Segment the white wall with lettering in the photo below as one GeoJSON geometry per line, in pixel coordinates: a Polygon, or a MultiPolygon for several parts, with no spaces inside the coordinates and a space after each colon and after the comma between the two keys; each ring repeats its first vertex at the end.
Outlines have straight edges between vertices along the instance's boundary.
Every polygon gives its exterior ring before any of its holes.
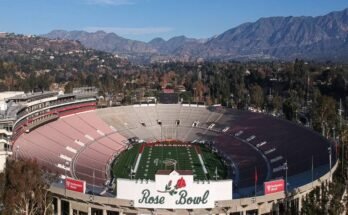
{"type": "Polygon", "coordinates": [[[125,199],[134,201],[134,206],[141,208],[158,208],[177,209],[211,208],[215,207],[215,201],[232,199],[232,180],[210,181],[193,181],[193,175],[180,175],[178,172],[174,171],[167,175],[156,175],[155,181],[121,179],[117,179],[117,198],[125,199]]]}

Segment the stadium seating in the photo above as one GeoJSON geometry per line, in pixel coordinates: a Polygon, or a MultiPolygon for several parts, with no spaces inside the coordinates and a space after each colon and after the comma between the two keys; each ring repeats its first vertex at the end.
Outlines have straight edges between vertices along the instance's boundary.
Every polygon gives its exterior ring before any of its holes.
{"type": "MultiPolygon", "coordinates": [[[[308,169],[308,165],[311,165],[312,156],[307,154],[313,154],[314,166],[317,167],[327,164],[328,156],[327,152],[328,142],[317,134],[296,124],[292,123],[269,116],[263,114],[239,111],[220,107],[203,107],[195,105],[174,105],[163,104],[150,107],[136,106],[138,107],[129,106],[127,111],[124,111],[125,107],[120,107],[110,108],[113,113],[122,112],[123,119],[127,118],[131,119],[135,127],[127,129],[123,124],[118,123],[110,124],[113,126],[123,128],[123,134],[128,137],[132,136],[136,136],[147,141],[154,139],[176,139],[187,142],[198,141],[202,140],[215,142],[217,148],[230,156],[234,163],[238,164],[240,170],[240,186],[244,186],[251,185],[253,180],[253,174],[255,170],[255,162],[259,172],[259,178],[263,180],[268,180],[284,176],[283,166],[286,161],[288,162],[288,174],[293,175],[303,170],[308,169]],[[177,120],[181,121],[179,125],[174,124],[177,120]],[[240,136],[234,137],[237,132],[240,132],[240,136]],[[161,125],[159,125],[156,120],[161,120],[161,125]],[[191,126],[196,122],[196,127],[191,126]],[[146,126],[140,125],[145,122],[146,126]],[[295,150],[288,149],[295,147],[295,150]]],[[[104,114],[103,110],[98,110],[97,113],[105,122],[112,122],[104,114]]],[[[123,120],[116,117],[114,122],[118,122],[123,120]]]]}
{"type": "MultiPolygon", "coordinates": [[[[116,155],[126,149],[129,138],[136,137],[147,142],[153,142],[163,139],[175,139],[185,142],[202,142],[212,144],[226,160],[230,160],[232,175],[236,188],[240,189],[253,186],[255,178],[255,168],[258,173],[258,183],[262,185],[263,181],[284,177],[284,162],[288,163],[288,178],[294,178],[311,168],[312,160],[314,168],[322,169],[328,165],[328,148],[331,144],[318,134],[308,129],[293,123],[263,114],[240,111],[221,107],[207,107],[195,105],[167,104],[158,104],[156,105],[139,105],[114,107],[84,112],[66,116],[42,126],[30,132],[20,135],[14,144],[19,147],[18,153],[20,157],[35,158],[43,165],[59,173],[85,180],[90,184],[94,183],[97,186],[103,186],[109,175],[108,165],[112,162],[116,155]],[[69,162],[68,168],[64,166],[69,162]]],[[[326,171],[320,170],[319,174],[326,171]]]]}
{"type": "Polygon", "coordinates": [[[62,175],[66,174],[69,176],[88,181],[90,184],[95,183],[95,186],[103,186],[107,178],[108,173],[107,164],[114,159],[115,154],[120,152],[126,148],[127,143],[127,139],[116,131],[113,130],[92,111],[83,113],[75,114],[63,117],[58,120],[45,125],[38,128],[29,133],[22,134],[15,143],[19,148],[18,152],[20,157],[27,158],[36,158],[40,164],[62,175]]]}

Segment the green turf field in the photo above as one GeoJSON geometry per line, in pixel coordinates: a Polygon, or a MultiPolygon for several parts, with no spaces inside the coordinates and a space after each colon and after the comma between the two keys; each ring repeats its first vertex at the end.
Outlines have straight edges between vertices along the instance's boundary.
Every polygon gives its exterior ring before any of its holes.
{"type": "Polygon", "coordinates": [[[204,163],[209,173],[210,178],[214,178],[216,169],[217,169],[218,175],[218,179],[225,179],[229,176],[228,175],[226,167],[219,156],[215,153],[211,152],[212,151],[208,148],[204,146],[200,146],[204,163]]]}
{"type": "Polygon", "coordinates": [[[209,174],[204,173],[201,163],[198,157],[198,153],[194,145],[176,144],[169,144],[165,143],[163,144],[157,144],[153,145],[149,144],[145,144],[142,151],[140,144],[135,145],[133,148],[122,153],[116,160],[113,167],[113,173],[115,178],[130,178],[131,168],[135,169],[136,162],[140,150],[142,153],[137,170],[133,178],[138,179],[146,179],[155,180],[155,174],[158,170],[169,169],[174,169],[174,166],[166,166],[164,161],[171,159],[176,161],[176,170],[192,170],[195,180],[212,180],[215,175],[215,169],[218,169],[218,179],[225,179],[227,176],[226,168],[220,158],[208,148],[202,145],[197,145],[202,156],[204,164],[209,174]]]}
{"type": "Polygon", "coordinates": [[[135,161],[139,153],[140,144],[136,144],[130,149],[123,152],[118,156],[114,162],[113,167],[113,174],[115,178],[129,178],[130,169],[135,165],[135,161]]]}

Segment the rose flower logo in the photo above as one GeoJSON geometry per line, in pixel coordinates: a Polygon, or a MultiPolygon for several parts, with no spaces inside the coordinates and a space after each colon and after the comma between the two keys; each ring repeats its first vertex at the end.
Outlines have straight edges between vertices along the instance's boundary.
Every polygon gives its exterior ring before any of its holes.
{"type": "Polygon", "coordinates": [[[183,177],[181,177],[177,182],[177,183],[175,187],[177,189],[183,188],[186,187],[186,183],[183,177]]]}
{"type": "Polygon", "coordinates": [[[158,192],[165,193],[169,193],[171,195],[177,194],[177,190],[182,188],[186,187],[186,183],[184,178],[182,176],[177,182],[175,186],[172,189],[172,180],[171,180],[167,183],[165,187],[165,191],[159,191],[158,189],[158,192]]]}

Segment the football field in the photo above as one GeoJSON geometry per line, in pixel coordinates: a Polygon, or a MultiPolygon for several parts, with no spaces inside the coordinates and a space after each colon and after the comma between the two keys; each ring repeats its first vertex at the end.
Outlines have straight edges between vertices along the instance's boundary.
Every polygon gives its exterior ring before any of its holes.
{"type": "Polygon", "coordinates": [[[208,147],[198,144],[174,143],[149,143],[147,144],[136,144],[131,149],[127,150],[119,155],[113,166],[113,174],[115,178],[124,178],[143,179],[154,180],[156,172],[159,170],[191,170],[195,180],[210,180],[217,179],[221,180],[227,178],[227,169],[219,156],[211,151],[208,147]]]}
{"type": "Polygon", "coordinates": [[[173,169],[176,168],[176,170],[192,170],[194,177],[200,180],[206,179],[206,175],[204,174],[202,166],[200,162],[196,151],[194,145],[184,145],[176,144],[172,145],[166,144],[155,144],[151,146],[145,146],[141,158],[139,167],[136,173],[136,178],[144,178],[154,180],[155,173],[159,170],[173,169]],[[165,163],[172,163],[169,161],[173,161],[177,164],[169,165],[165,163]]]}

